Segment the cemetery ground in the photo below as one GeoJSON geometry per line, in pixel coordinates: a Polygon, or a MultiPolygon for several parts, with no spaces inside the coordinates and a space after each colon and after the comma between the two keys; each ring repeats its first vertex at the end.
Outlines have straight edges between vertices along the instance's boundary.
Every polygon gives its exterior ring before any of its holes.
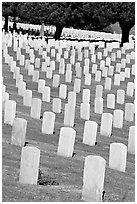
{"type": "MultiPolygon", "coordinates": [[[[135,201],[135,156],[128,153],[127,158],[126,172],[124,173],[116,170],[110,169],[108,164],[109,160],[109,153],[110,143],[117,142],[127,145],[128,143],[128,134],[130,126],[135,125],[134,122],[128,122],[124,120],[123,129],[113,128],[111,137],[100,136],[101,114],[94,114],[94,102],[95,88],[98,83],[104,86],[104,78],[102,78],[100,83],[95,82],[94,77],[92,73],[91,86],[84,85],[84,78],[82,75],[81,91],[84,88],[90,88],[91,93],[90,110],[90,120],[98,122],[97,143],[95,146],[90,146],[83,143],[84,120],[80,119],[80,105],[82,97],[82,91],[76,96],[76,103],[75,124],[74,128],[76,131],[76,136],[74,148],[74,153],[72,159],[57,155],[57,151],[60,128],[63,127],[65,102],[66,104],[68,99],[61,99],[62,103],[62,110],[61,114],[56,114],[54,133],[53,135],[43,134],[41,132],[42,120],[34,119],[30,117],[30,107],[24,106],[23,103],[23,97],[19,96],[15,84],[15,79],[11,78],[13,74],[10,70],[9,66],[4,63],[4,58],[2,58],[2,68],[3,82],[6,86],[6,91],[10,94],[9,99],[14,100],[17,102],[16,117],[27,119],[26,144],[28,146],[34,146],[40,149],[40,168],[47,178],[55,182],[48,185],[27,185],[19,183],[19,177],[21,153],[21,147],[11,145],[11,134],[12,128],[10,125],[4,124],[2,115],[2,187],[2,196],[3,202],[81,202],[82,183],[85,157],[89,155],[98,155],[102,157],[106,160],[106,165],[104,187],[105,192],[104,201],[107,202],[131,202],[135,201]]],[[[51,87],[51,103],[42,102],[41,115],[46,111],[52,111],[52,102],[53,98],[58,97],[59,92],[59,88],[52,87],[52,79],[47,79],[44,72],[43,72],[38,69],[40,73],[40,79],[45,79],[46,85],[51,87]]],[[[26,82],[26,89],[32,90],[33,94],[32,98],[42,98],[42,94],[38,92],[38,83],[32,81],[32,76],[27,76],[27,71],[24,67],[19,65],[19,61],[17,61],[17,66],[21,68],[20,73],[23,74],[24,81],[26,82]]],[[[112,84],[111,93],[115,94],[118,89],[126,90],[127,83],[130,79],[125,79],[125,81],[121,83],[120,87],[112,84]]],[[[108,112],[113,114],[113,110],[106,107],[106,95],[111,92],[104,89],[103,94],[104,103],[103,110],[104,114],[108,112]]],[[[75,72],[72,65],[73,74],[72,83],[66,83],[68,86],[68,91],[72,91],[75,77],[75,72]]],[[[134,103],[134,97],[125,96],[125,103],[134,103]]],[[[116,103],[116,109],[124,110],[125,104],[121,105],[116,103]]],[[[60,84],[64,83],[65,79],[65,75],[60,75],[60,84]]],[[[16,60],[15,54],[11,48],[9,48],[9,53],[16,60]]],[[[58,69],[59,63],[56,62],[56,69],[53,74],[58,73],[58,69]]],[[[36,50],[34,55],[41,58],[36,50]]],[[[130,81],[134,82],[134,78],[132,74],[130,81]]],[[[27,59],[27,54],[23,51],[26,59],[27,59]]],[[[131,67],[130,63],[127,67],[131,67]]]]}

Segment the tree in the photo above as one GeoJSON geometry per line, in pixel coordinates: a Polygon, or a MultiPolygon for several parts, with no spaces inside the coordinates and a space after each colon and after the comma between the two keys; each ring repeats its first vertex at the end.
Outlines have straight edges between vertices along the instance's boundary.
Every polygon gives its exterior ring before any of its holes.
{"type": "Polygon", "coordinates": [[[18,16],[23,22],[35,24],[40,24],[44,23],[46,25],[52,25],[56,26],[56,30],[54,38],[57,40],[60,39],[61,34],[64,27],[72,27],[78,29],[83,29],[99,31],[106,27],[112,23],[119,22],[120,26],[122,30],[122,38],[121,45],[129,40],[129,33],[130,29],[134,26],[135,22],[135,2],[23,2],[19,3],[19,2],[14,3],[10,2],[11,3],[3,3],[2,7],[3,11],[2,14],[3,16],[8,13],[8,17],[10,15],[18,16]]]}
{"type": "Polygon", "coordinates": [[[14,29],[16,30],[16,17],[20,16],[19,15],[21,6],[23,3],[15,2],[3,2],[2,5],[2,16],[5,17],[5,21],[4,28],[7,33],[8,29],[8,22],[9,16],[13,17],[13,23],[14,21],[13,28],[14,29]]]}

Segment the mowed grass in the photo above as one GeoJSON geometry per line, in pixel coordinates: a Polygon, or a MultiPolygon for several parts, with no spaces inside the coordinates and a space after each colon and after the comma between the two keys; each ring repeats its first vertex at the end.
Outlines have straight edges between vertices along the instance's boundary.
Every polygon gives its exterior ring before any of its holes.
{"type": "MultiPolygon", "coordinates": [[[[50,185],[46,186],[38,185],[24,185],[19,183],[19,177],[21,153],[21,147],[9,144],[11,143],[12,126],[4,124],[2,116],[2,197],[2,201],[7,202],[81,202],[81,196],[83,179],[84,161],[86,156],[91,155],[98,155],[102,157],[106,160],[106,168],[104,186],[105,194],[104,201],[109,202],[131,202],[135,201],[135,156],[127,153],[127,165],[125,173],[110,169],[108,165],[110,144],[114,142],[119,142],[128,145],[128,139],[129,127],[136,124],[133,122],[128,122],[124,120],[123,129],[112,128],[112,136],[108,138],[100,135],[101,115],[94,113],[94,106],[95,88],[98,83],[104,86],[105,79],[103,77],[100,83],[95,82],[95,75],[92,73],[92,79],[91,86],[84,86],[84,75],[81,79],[81,92],[77,95],[77,99],[75,119],[75,123],[76,137],[74,149],[74,156],[71,158],[67,158],[57,155],[57,151],[60,128],[63,127],[64,113],[64,109],[67,99],[62,99],[62,114],[56,114],[55,127],[55,134],[51,135],[43,134],[41,133],[42,121],[30,117],[30,107],[24,106],[22,97],[18,95],[16,86],[15,85],[15,81],[8,65],[4,63],[4,58],[2,58],[2,69],[3,81],[6,86],[6,90],[10,96],[10,100],[15,100],[17,104],[16,117],[27,119],[27,126],[26,139],[27,145],[34,146],[40,149],[40,168],[45,175],[49,176],[57,181],[60,185],[50,185]],[[82,99],[82,90],[85,88],[89,88],[91,92],[91,103],[90,120],[98,122],[97,145],[95,146],[89,146],[82,143],[84,127],[84,120],[80,119],[80,106],[82,99]]],[[[23,74],[24,81],[26,82],[26,88],[32,90],[33,94],[33,97],[42,98],[41,94],[37,92],[38,84],[32,81],[32,77],[27,75],[27,71],[24,67],[19,65],[15,53],[12,48],[9,48],[9,54],[13,56],[21,70],[20,73],[23,74]]],[[[51,103],[42,102],[41,116],[46,111],[52,111],[52,99],[59,96],[59,88],[52,87],[52,79],[47,79],[45,73],[37,69],[40,73],[40,79],[45,79],[46,85],[51,87],[51,103]]],[[[114,80],[112,76],[112,88],[111,91],[103,90],[104,108],[104,112],[108,112],[113,114],[113,110],[106,108],[106,98],[108,93],[114,93],[116,97],[116,92],[118,89],[122,89],[126,91],[128,81],[134,82],[134,77],[132,74],[130,78],[122,82],[120,87],[113,85],[114,80]]],[[[65,75],[60,75],[60,84],[63,83],[67,84],[68,91],[73,91],[74,79],[76,78],[74,66],[72,66],[73,75],[72,79],[72,83],[65,83],[65,75]]],[[[125,103],[129,102],[134,103],[134,97],[125,96],[125,103]]],[[[116,104],[115,109],[125,110],[125,105],[116,104]]],[[[56,62],[56,69],[53,74],[58,73],[59,63],[56,62]]],[[[39,56],[37,51],[35,51],[35,56],[41,58],[41,62],[45,61],[39,56]]],[[[127,67],[131,67],[135,62],[131,60],[131,64],[127,64],[127,67]]],[[[22,54],[25,54],[25,58],[28,59],[28,56],[22,48],[22,54]]],[[[117,61],[111,64],[115,66],[116,62],[121,61],[117,59],[117,61]]],[[[84,61],[81,62],[81,67],[83,67],[84,61]]],[[[91,70],[92,63],[90,63],[90,74],[91,70]]],[[[101,48],[97,51],[104,51],[101,48]]],[[[69,59],[65,61],[69,64],[69,59]]],[[[97,61],[98,67],[99,69],[99,61],[97,61]]],[[[77,52],[76,54],[76,60],[77,58],[77,52]]]]}

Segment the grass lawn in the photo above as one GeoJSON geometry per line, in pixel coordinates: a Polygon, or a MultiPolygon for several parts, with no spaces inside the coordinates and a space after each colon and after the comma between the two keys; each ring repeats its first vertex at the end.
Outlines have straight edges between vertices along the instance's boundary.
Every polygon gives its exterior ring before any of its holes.
{"type": "MultiPolygon", "coordinates": [[[[51,135],[41,134],[42,120],[32,119],[30,116],[30,108],[23,105],[23,98],[18,95],[16,86],[15,85],[15,81],[8,65],[4,63],[4,58],[2,58],[2,70],[3,82],[6,86],[6,90],[10,96],[10,100],[15,100],[17,104],[16,117],[27,119],[27,126],[26,141],[28,146],[35,146],[40,149],[41,154],[40,157],[40,168],[46,176],[50,176],[53,180],[57,181],[58,185],[49,185],[45,186],[41,185],[24,185],[19,183],[19,176],[21,153],[21,147],[11,145],[11,134],[12,128],[10,125],[4,124],[4,120],[2,115],[2,194],[2,201],[7,202],[81,202],[81,196],[84,162],[86,156],[91,155],[101,155],[106,161],[106,168],[104,186],[105,194],[104,201],[109,202],[135,202],[135,156],[130,154],[127,155],[127,165],[125,173],[110,169],[108,165],[109,157],[109,148],[111,143],[118,142],[128,145],[128,137],[129,127],[136,124],[133,122],[128,122],[124,120],[123,129],[112,128],[112,137],[100,136],[101,115],[94,113],[94,106],[95,88],[98,83],[104,86],[105,79],[103,77],[100,83],[95,82],[95,75],[92,73],[92,79],[91,86],[84,86],[84,77],[82,74],[81,83],[81,91],[85,88],[89,88],[91,92],[91,99],[90,103],[91,107],[90,116],[90,120],[96,121],[98,123],[97,144],[96,146],[91,146],[83,144],[82,142],[84,127],[84,120],[80,119],[80,106],[82,98],[82,91],[77,95],[77,99],[75,119],[75,123],[76,137],[74,149],[74,156],[71,158],[67,158],[57,155],[57,151],[60,128],[63,127],[64,113],[64,109],[67,99],[62,99],[62,114],[56,114],[55,125],[55,134],[51,135]]],[[[51,87],[51,103],[42,102],[41,116],[46,111],[52,111],[52,99],[59,96],[59,88],[52,87],[52,79],[47,79],[46,74],[38,69],[35,70],[39,70],[40,75],[39,79],[45,79],[46,85],[51,87]]],[[[19,61],[17,61],[17,66],[20,67],[20,72],[23,76],[27,89],[32,90],[33,94],[33,98],[42,98],[42,94],[38,93],[38,85],[36,82],[32,82],[32,77],[27,75],[27,71],[24,67],[19,65],[19,61]]],[[[114,93],[116,97],[116,92],[118,89],[122,89],[126,91],[126,88],[128,81],[134,82],[134,77],[132,74],[130,78],[122,82],[120,87],[113,85],[114,77],[112,77],[112,87],[111,91],[103,90],[104,108],[104,112],[108,112],[113,114],[113,110],[106,107],[106,98],[108,93],[114,93]]],[[[60,75],[60,84],[63,83],[67,84],[68,91],[73,91],[74,79],[76,78],[74,66],[72,66],[73,75],[72,78],[72,83],[65,83],[65,75],[60,75]]],[[[135,97],[125,96],[125,103],[130,102],[133,104],[135,97]]],[[[14,57],[14,60],[17,60],[15,53],[12,48],[8,48],[9,54],[14,57]]],[[[116,104],[115,109],[125,110],[125,105],[116,104]]],[[[56,69],[52,74],[58,74],[59,63],[56,62],[56,69]]],[[[37,51],[35,51],[35,56],[41,58],[41,63],[45,60],[40,57],[37,51]]],[[[131,60],[131,63],[126,66],[131,68],[135,61],[131,60]]],[[[22,54],[25,54],[25,58],[28,59],[29,57],[22,48],[22,54]]],[[[120,62],[120,58],[111,64],[115,66],[116,62],[120,62]]],[[[83,67],[84,61],[81,62],[81,67],[83,67]]],[[[99,60],[97,60],[98,68],[99,70],[99,60]]],[[[67,59],[65,63],[69,63],[69,59],[67,59]]],[[[97,51],[104,51],[101,48],[97,51]]],[[[91,72],[91,64],[90,62],[90,74],[91,72]]],[[[51,61],[55,59],[51,57],[51,61]]],[[[77,52],[76,54],[76,60],[77,58],[77,52]]]]}

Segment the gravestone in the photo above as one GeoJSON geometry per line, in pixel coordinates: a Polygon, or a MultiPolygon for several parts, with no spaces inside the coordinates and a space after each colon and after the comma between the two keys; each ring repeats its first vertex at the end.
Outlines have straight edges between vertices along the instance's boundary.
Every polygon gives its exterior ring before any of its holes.
{"type": "Polygon", "coordinates": [[[83,73],[84,75],[89,74],[89,66],[84,66],[83,73]]]}
{"type": "Polygon", "coordinates": [[[35,61],[35,68],[40,68],[40,58],[36,58],[35,61]]]}
{"type": "Polygon", "coordinates": [[[83,180],[82,195],[82,200],[86,202],[101,202],[102,200],[102,196],[103,192],[104,184],[105,171],[106,163],[105,159],[99,156],[89,155],[90,156],[86,156],[84,166],[83,180]]]}
{"type": "Polygon", "coordinates": [[[69,127],[62,127],[60,130],[60,134],[59,138],[58,147],[57,154],[65,157],[72,157],[73,153],[75,140],[76,132],[73,128],[69,127]]]}
{"type": "Polygon", "coordinates": [[[95,82],[100,82],[101,80],[101,71],[96,71],[95,76],[95,82]]]}
{"type": "Polygon", "coordinates": [[[121,89],[117,90],[117,103],[120,104],[124,104],[125,98],[125,91],[121,89]]]}
{"type": "Polygon", "coordinates": [[[123,117],[124,113],[123,110],[117,109],[115,111],[114,109],[113,123],[113,127],[118,128],[122,128],[123,126],[123,117]]]}
{"type": "Polygon", "coordinates": [[[39,80],[39,71],[34,70],[36,71],[33,72],[33,76],[32,80],[33,82],[37,82],[38,84],[39,80]]]}
{"type": "Polygon", "coordinates": [[[13,75],[13,79],[14,79],[18,78],[16,77],[19,76],[20,72],[20,68],[19,67],[15,67],[13,75]]]}
{"type": "Polygon", "coordinates": [[[18,85],[22,80],[23,82],[23,74],[22,76],[21,74],[17,76],[16,81],[16,87],[18,87],[18,85]]]}
{"type": "Polygon", "coordinates": [[[135,126],[130,126],[129,129],[128,143],[128,153],[133,154],[135,154],[135,126]]]}
{"type": "Polygon", "coordinates": [[[101,135],[110,137],[111,135],[112,129],[112,125],[113,115],[109,113],[103,113],[101,117],[101,122],[100,133],[101,135]]]}
{"type": "Polygon", "coordinates": [[[83,103],[90,103],[90,89],[83,89],[82,100],[83,103]]]}
{"type": "Polygon", "coordinates": [[[42,66],[41,71],[46,72],[47,70],[47,62],[42,62],[42,66]]]}
{"type": "Polygon", "coordinates": [[[106,66],[110,66],[111,62],[111,58],[110,57],[106,57],[106,66]]]}
{"type": "Polygon", "coordinates": [[[25,69],[28,69],[29,64],[30,66],[30,61],[31,60],[27,59],[25,61],[25,69]]]}
{"type": "Polygon", "coordinates": [[[114,143],[110,144],[109,162],[109,168],[117,170],[123,172],[125,172],[126,168],[126,164],[127,152],[127,146],[121,143],[114,143]]]}
{"type": "Polygon", "coordinates": [[[53,75],[53,79],[52,86],[54,87],[58,87],[59,86],[60,76],[61,75],[55,74],[53,75]]]}
{"type": "Polygon", "coordinates": [[[2,94],[2,110],[6,109],[5,108],[5,102],[9,100],[9,93],[5,92],[3,93],[2,94]]]}
{"type": "Polygon", "coordinates": [[[40,119],[41,109],[41,99],[37,98],[32,98],[31,112],[30,115],[31,117],[36,119],[40,119]]]}
{"type": "Polygon", "coordinates": [[[103,112],[103,98],[99,97],[100,98],[95,98],[94,105],[94,112],[97,114],[102,114],[103,112]]]}
{"type": "Polygon", "coordinates": [[[77,93],[79,93],[81,88],[81,79],[77,79],[77,77],[74,81],[74,86],[73,91],[77,93]]]}
{"type": "Polygon", "coordinates": [[[64,124],[65,126],[69,126],[73,127],[74,125],[75,112],[75,108],[71,105],[69,104],[65,104],[64,117],[64,124]]]}
{"type": "Polygon", "coordinates": [[[94,75],[97,71],[97,64],[93,64],[92,67],[92,72],[94,75]]]}
{"type": "Polygon", "coordinates": [[[125,68],[125,78],[130,78],[130,68],[125,68]]]}
{"type": "Polygon", "coordinates": [[[24,91],[23,100],[23,105],[31,107],[32,99],[32,91],[30,90],[26,90],[24,91]]]}
{"type": "Polygon", "coordinates": [[[34,65],[30,64],[28,67],[28,74],[29,76],[33,76],[34,70],[34,65]]]}
{"type": "Polygon", "coordinates": [[[125,72],[120,72],[120,81],[125,81],[125,72]]]}
{"type": "Polygon", "coordinates": [[[5,102],[4,117],[4,123],[6,124],[13,125],[14,117],[15,119],[16,109],[16,102],[12,100],[8,100],[5,102]]]}
{"type": "Polygon", "coordinates": [[[54,129],[55,117],[55,113],[51,112],[44,112],[43,116],[42,127],[42,133],[47,134],[53,134],[54,129]]]}
{"type": "Polygon", "coordinates": [[[24,96],[24,92],[26,89],[26,82],[22,81],[21,80],[18,84],[18,95],[23,96],[24,96]]]}
{"type": "Polygon", "coordinates": [[[103,90],[103,86],[101,85],[96,85],[96,89],[95,96],[96,98],[100,98],[98,97],[102,98],[103,90]]]}
{"type": "Polygon", "coordinates": [[[86,74],[85,77],[85,85],[86,85],[90,86],[91,84],[91,74],[86,74]]]}
{"type": "Polygon", "coordinates": [[[110,92],[111,88],[111,85],[112,79],[107,77],[105,79],[105,90],[109,90],[110,92]]]}
{"type": "Polygon", "coordinates": [[[127,90],[126,94],[131,97],[133,97],[134,91],[134,83],[132,82],[128,82],[127,85],[127,90]]]}
{"type": "Polygon", "coordinates": [[[67,85],[65,84],[60,84],[59,93],[59,97],[62,99],[66,99],[67,95],[67,85]]]}
{"type": "Polygon", "coordinates": [[[76,67],[76,76],[77,78],[81,78],[82,76],[82,71],[81,67],[76,67]]]}
{"type": "Polygon", "coordinates": [[[85,121],[84,129],[83,138],[83,143],[88,145],[95,146],[96,138],[97,134],[97,130],[98,124],[94,121],[85,121]]]}
{"type": "Polygon", "coordinates": [[[22,118],[15,118],[13,122],[12,131],[11,144],[16,145],[22,147],[25,145],[26,136],[27,120],[26,120],[22,118]]]}
{"type": "Polygon", "coordinates": [[[107,108],[114,109],[115,109],[115,94],[107,94],[107,108]]]}
{"type": "Polygon", "coordinates": [[[85,120],[89,120],[90,116],[90,104],[88,103],[81,103],[80,108],[80,118],[81,118],[85,120]]]}
{"type": "Polygon", "coordinates": [[[50,100],[50,87],[46,86],[43,88],[42,99],[42,101],[48,102],[49,104],[50,100]]]}
{"type": "Polygon", "coordinates": [[[102,72],[102,77],[105,77],[106,79],[108,71],[108,67],[103,67],[102,72]]]}
{"type": "Polygon", "coordinates": [[[108,71],[108,76],[113,76],[114,72],[114,66],[109,66],[108,71]]]}
{"type": "Polygon", "coordinates": [[[116,70],[115,71],[119,73],[121,72],[121,63],[116,63],[116,70]]]}
{"type": "Polygon", "coordinates": [[[51,79],[52,79],[52,74],[53,72],[51,67],[47,67],[46,74],[46,78],[51,79]]]}
{"type": "Polygon", "coordinates": [[[56,113],[61,113],[61,99],[57,98],[54,98],[53,101],[52,111],[56,113]]]}
{"type": "Polygon", "coordinates": [[[27,146],[22,148],[21,156],[20,171],[19,179],[19,183],[28,184],[32,184],[37,185],[38,176],[39,170],[40,154],[40,150],[39,149],[35,147],[31,147],[31,146],[29,147],[27,146]]]}
{"type": "Polygon", "coordinates": [[[114,77],[114,85],[116,86],[120,86],[120,74],[115,74],[114,77]]]}
{"type": "Polygon", "coordinates": [[[66,70],[65,81],[66,82],[71,83],[72,79],[72,71],[66,70]]]}
{"type": "Polygon", "coordinates": [[[45,86],[45,80],[44,79],[40,79],[38,82],[38,91],[39,93],[43,93],[43,90],[45,86]]]}
{"type": "Polygon", "coordinates": [[[132,103],[125,103],[125,120],[131,122],[134,120],[134,104],[132,103]]]}

